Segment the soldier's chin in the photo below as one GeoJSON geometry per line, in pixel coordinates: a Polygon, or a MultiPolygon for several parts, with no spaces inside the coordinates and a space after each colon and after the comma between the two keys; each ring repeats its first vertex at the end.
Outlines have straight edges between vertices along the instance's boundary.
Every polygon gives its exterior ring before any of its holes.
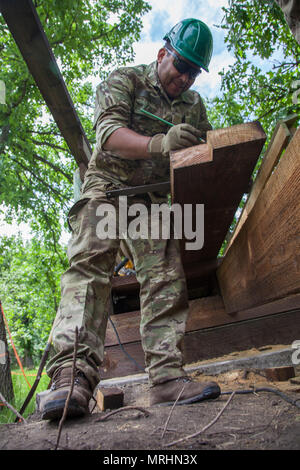
{"type": "Polygon", "coordinates": [[[180,87],[175,84],[172,84],[166,91],[169,97],[171,98],[175,98],[179,96],[183,93],[184,89],[184,87],[180,87]]]}

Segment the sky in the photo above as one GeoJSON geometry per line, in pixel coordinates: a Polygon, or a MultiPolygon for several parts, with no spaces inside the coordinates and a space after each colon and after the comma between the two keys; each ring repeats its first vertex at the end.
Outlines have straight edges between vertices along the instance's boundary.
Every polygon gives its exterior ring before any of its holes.
{"type": "MultiPolygon", "coordinates": [[[[135,64],[148,63],[156,60],[157,51],[164,44],[163,37],[175,24],[184,19],[189,18],[196,18],[201,20],[207,24],[210,28],[214,39],[214,50],[208,73],[204,71],[196,80],[193,86],[204,98],[212,98],[217,95],[220,91],[221,80],[218,74],[222,69],[227,67],[234,62],[233,56],[229,54],[224,43],[224,34],[222,30],[216,26],[221,24],[223,16],[222,7],[228,6],[228,0],[147,0],[152,8],[152,10],[142,17],[143,27],[141,33],[141,39],[134,44],[135,59],[127,65],[135,64]]],[[[19,226],[15,224],[9,225],[3,222],[0,212],[0,235],[15,235],[19,232],[24,239],[32,237],[26,223],[19,226]]],[[[65,234],[62,241],[67,242],[68,235],[65,234]]]]}
{"type": "Polygon", "coordinates": [[[132,64],[149,63],[155,60],[157,52],[164,43],[163,38],[166,33],[177,23],[182,20],[188,18],[196,18],[201,20],[207,24],[211,30],[214,41],[214,51],[208,74],[204,71],[196,80],[193,86],[203,97],[214,98],[220,91],[221,78],[218,74],[223,69],[234,63],[234,58],[227,50],[224,41],[224,32],[216,26],[221,24],[224,13],[221,8],[228,6],[228,0],[147,0],[153,9],[143,17],[143,27],[140,41],[134,44],[135,58],[132,64]]]}

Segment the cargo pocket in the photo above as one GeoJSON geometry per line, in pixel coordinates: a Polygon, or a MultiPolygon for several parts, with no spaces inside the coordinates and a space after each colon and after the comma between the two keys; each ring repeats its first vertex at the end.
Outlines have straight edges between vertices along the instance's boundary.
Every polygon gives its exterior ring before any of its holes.
{"type": "Polygon", "coordinates": [[[80,226],[80,223],[78,219],[78,214],[79,212],[85,205],[90,199],[91,198],[84,198],[79,200],[71,207],[71,208],[67,216],[67,219],[68,225],[72,233],[77,234],[78,234],[80,226]]]}

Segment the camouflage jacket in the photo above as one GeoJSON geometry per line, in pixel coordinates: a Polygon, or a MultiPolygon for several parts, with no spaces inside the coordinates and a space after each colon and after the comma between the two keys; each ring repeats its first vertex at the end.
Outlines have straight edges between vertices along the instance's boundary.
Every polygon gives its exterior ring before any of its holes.
{"type": "MultiPolygon", "coordinates": [[[[123,127],[129,128],[142,135],[152,136],[158,133],[167,133],[170,128],[168,125],[144,115],[141,111],[142,108],[172,123],[177,124],[183,122],[209,130],[211,126],[207,119],[206,110],[200,96],[196,91],[188,90],[175,100],[170,100],[161,86],[156,69],[156,61],[148,65],[141,65],[133,67],[123,67],[113,72],[106,81],[102,82],[97,88],[94,122],[94,127],[96,131],[96,144],[86,175],[86,179],[95,181],[97,176],[111,183],[117,187],[141,185],[169,180],[169,158],[155,158],[147,160],[131,160],[123,158],[109,151],[103,151],[103,145],[109,136],[117,129],[123,127]]],[[[84,186],[90,186],[86,180],[84,186]]]]}

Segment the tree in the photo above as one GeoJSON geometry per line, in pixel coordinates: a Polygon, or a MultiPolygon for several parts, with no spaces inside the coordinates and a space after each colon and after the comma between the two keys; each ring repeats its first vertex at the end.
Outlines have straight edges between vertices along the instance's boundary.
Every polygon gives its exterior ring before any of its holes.
{"type": "MultiPolygon", "coordinates": [[[[6,104],[0,104],[0,206],[4,211],[7,222],[14,219],[18,222],[24,221],[29,223],[35,233],[57,252],[62,228],[62,220],[72,203],[73,193],[73,173],[76,165],[47,108],[1,15],[0,20],[0,79],[6,84],[6,104]]],[[[150,9],[144,0],[63,0],[37,0],[34,4],[61,70],[71,96],[89,139],[92,144],[95,138],[92,128],[93,96],[92,77],[96,77],[100,80],[107,74],[109,69],[117,64],[125,64],[133,55],[132,43],[139,38],[142,15],[150,9]]]]}
{"type": "Polygon", "coordinates": [[[299,79],[300,53],[300,47],[291,33],[284,17],[283,13],[274,0],[244,0],[234,1],[230,0],[228,8],[223,8],[224,12],[223,22],[220,27],[226,31],[225,41],[229,51],[234,52],[235,62],[226,73],[222,70],[222,95],[212,100],[209,104],[211,118],[215,126],[222,127],[257,119],[260,121],[269,137],[272,133],[276,123],[282,118],[293,113],[299,113],[300,108],[297,91],[300,87],[299,79]]]}
{"type": "MultiPolygon", "coordinates": [[[[0,313],[0,392],[4,397],[8,401],[13,400],[14,396],[13,386],[11,377],[10,358],[8,348],[6,333],[5,323],[2,314],[2,309],[0,313]]],[[[0,307],[2,308],[1,303],[0,299],[0,307]]]]}
{"type": "Polygon", "coordinates": [[[19,355],[28,361],[28,365],[33,362],[38,363],[42,352],[44,350],[57,309],[60,297],[60,273],[67,268],[67,261],[64,256],[64,249],[58,245],[58,251],[49,250],[40,240],[33,238],[29,241],[23,241],[21,237],[3,237],[0,241],[0,292],[13,339],[18,351],[19,355]]]}
{"type": "Polygon", "coordinates": [[[299,45],[300,43],[300,4],[298,0],[275,0],[276,2],[282,10],[286,21],[289,26],[292,33],[299,45]]]}

